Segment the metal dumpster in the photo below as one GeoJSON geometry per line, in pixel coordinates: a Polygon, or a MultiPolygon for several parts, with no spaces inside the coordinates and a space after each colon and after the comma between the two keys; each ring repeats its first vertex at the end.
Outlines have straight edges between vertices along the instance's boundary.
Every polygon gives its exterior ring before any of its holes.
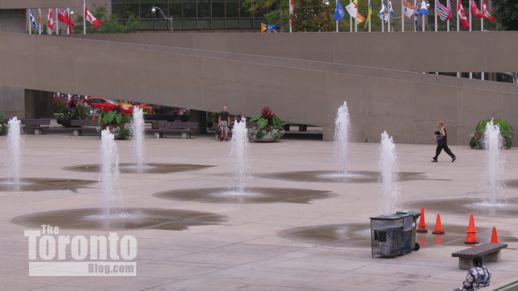
{"type": "Polygon", "coordinates": [[[415,249],[415,224],[414,215],[407,213],[397,213],[399,214],[383,215],[370,218],[371,226],[371,239],[372,257],[393,257],[409,253],[410,252],[415,249]]]}

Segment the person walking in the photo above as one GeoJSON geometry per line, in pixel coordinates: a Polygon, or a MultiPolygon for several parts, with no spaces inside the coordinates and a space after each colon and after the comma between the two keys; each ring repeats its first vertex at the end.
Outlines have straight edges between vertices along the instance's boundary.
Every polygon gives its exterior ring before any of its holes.
{"type": "Polygon", "coordinates": [[[228,141],[229,137],[229,130],[231,118],[229,111],[228,113],[228,108],[226,105],[223,107],[223,111],[219,112],[218,122],[218,126],[220,133],[219,137],[221,141],[226,140],[224,141],[228,141]]]}
{"type": "Polygon", "coordinates": [[[440,154],[443,149],[451,158],[451,162],[455,162],[456,158],[456,157],[453,153],[448,146],[447,141],[447,131],[445,127],[445,123],[442,121],[438,121],[437,126],[438,130],[436,131],[435,132],[435,139],[437,144],[436,153],[431,162],[438,162],[438,158],[440,154]]]}
{"type": "Polygon", "coordinates": [[[469,270],[463,283],[462,288],[458,288],[453,291],[471,291],[478,290],[481,288],[490,286],[491,275],[491,271],[485,266],[483,264],[482,258],[479,256],[475,256],[472,261],[474,267],[469,270]]]}

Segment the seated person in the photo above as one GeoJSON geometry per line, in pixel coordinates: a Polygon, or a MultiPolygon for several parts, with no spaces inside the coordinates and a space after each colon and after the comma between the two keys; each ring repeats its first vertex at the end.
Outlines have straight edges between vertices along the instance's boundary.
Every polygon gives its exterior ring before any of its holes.
{"type": "Polygon", "coordinates": [[[473,259],[473,263],[474,267],[469,270],[466,277],[465,281],[463,283],[463,287],[455,289],[454,291],[472,291],[477,290],[484,287],[488,287],[490,284],[491,275],[491,271],[486,267],[482,263],[482,258],[479,256],[475,256],[473,259]]]}

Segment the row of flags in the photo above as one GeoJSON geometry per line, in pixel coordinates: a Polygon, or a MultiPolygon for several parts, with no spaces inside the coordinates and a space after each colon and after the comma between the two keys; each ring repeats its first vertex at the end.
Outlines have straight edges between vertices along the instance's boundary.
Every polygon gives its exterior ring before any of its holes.
{"type": "MultiPolygon", "coordinates": [[[[66,27],[67,34],[71,34],[75,25],[73,18],[73,13],[68,9],[63,10],[60,8],[53,9],[49,8],[47,12],[46,21],[47,34],[52,34],[55,32],[59,35],[59,23],[63,23],[66,27]],[[55,20],[54,12],[57,16],[55,20]]],[[[32,10],[28,8],[28,16],[30,25],[29,33],[32,33],[32,29],[42,35],[44,28],[44,21],[41,9],[38,9],[39,14],[37,18],[34,15],[32,10]]],[[[88,9],[85,3],[83,6],[84,10],[84,25],[87,22],[94,26],[95,28],[99,28],[102,24],[101,20],[96,18],[88,9]]],[[[86,25],[85,27],[85,33],[86,31],[86,25]]]]}
{"type": "MultiPolygon", "coordinates": [[[[358,0],[354,0],[344,8],[339,0],[336,0],[336,3],[334,15],[334,21],[339,22],[346,16],[345,11],[347,11],[351,18],[355,19],[357,23],[362,23],[371,19],[372,11],[371,0],[368,0],[368,8],[367,17],[364,17],[359,11],[358,0]]],[[[428,4],[426,0],[421,0],[421,3],[418,5],[415,0],[413,4],[406,0],[403,0],[402,5],[402,14],[408,18],[415,18],[421,16],[428,16],[429,14],[428,4]]],[[[489,11],[487,5],[486,0],[481,0],[481,8],[479,9],[475,0],[472,0],[470,10],[473,16],[480,19],[487,19],[493,23],[496,19],[489,11]]],[[[442,21],[446,22],[450,21],[453,17],[452,5],[450,0],[447,0],[446,5],[443,5],[439,0],[435,0],[435,15],[439,17],[442,21]]],[[[378,14],[379,18],[386,24],[389,20],[389,19],[395,17],[396,15],[393,9],[391,0],[381,0],[381,8],[378,14]]],[[[463,7],[462,2],[458,0],[457,13],[459,20],[459,24],[464,28],[470,28],[470,23],[463,7]]]]}

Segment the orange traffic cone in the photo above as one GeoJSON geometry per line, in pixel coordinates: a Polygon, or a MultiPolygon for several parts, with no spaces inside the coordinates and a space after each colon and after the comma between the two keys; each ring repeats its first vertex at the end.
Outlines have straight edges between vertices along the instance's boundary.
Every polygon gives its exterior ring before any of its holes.
{"type": "Polygon", "coordinates": [[[499,243],[498,236],[497,232],[496,227],[493,227],[492,229],[491,242],[492,244],[496,244],[499,243]]]}
{"type": "Polygon", "coordinates": [[[431,233],[435,234],[439,234],[440,235],[445,234],[444,230],[442,226],[440,214],[438,213],[437,215],[435,227],[433,232],[431,233]]]}
{"type": "Polygon", "coordinates": [[[417,232],[420,233],[426,233],[428,232],[426,228],[425,217],[425,209],[423,208],[421,208],[421,210],[418,227],[417,228],[417,232]]]}
{"type": "Polygon", "coordinates": [[[466,234],[465,244],[477,244],[476,231],[475,222],[473,213],[471,213],[468,227],[466,234]]]}

